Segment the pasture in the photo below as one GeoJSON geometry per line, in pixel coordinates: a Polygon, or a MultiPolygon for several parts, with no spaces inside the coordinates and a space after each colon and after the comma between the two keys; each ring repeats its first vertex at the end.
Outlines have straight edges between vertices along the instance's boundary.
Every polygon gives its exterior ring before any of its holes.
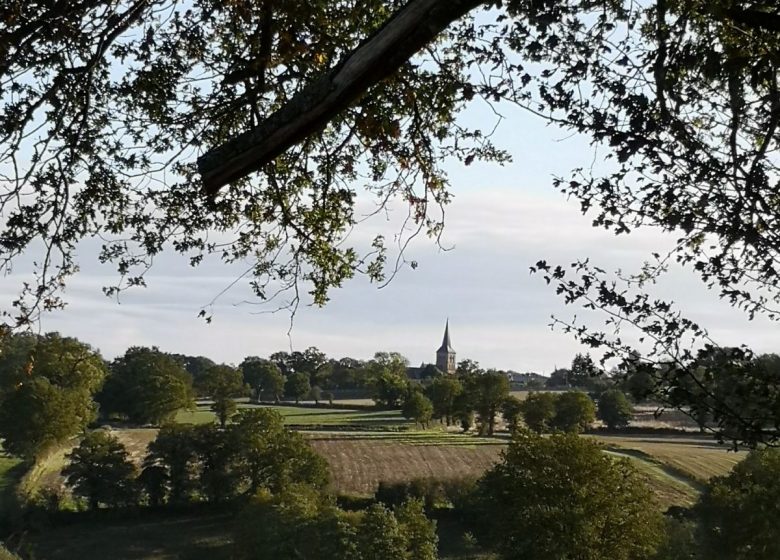
{"type": "Polygon", "coordinates": [[[701,438],[669,436],[634,436],[630,437],[612,436],[596,436],[597,440],[612,449],[620,448],[637,459],[650,460],[665,466],[668,470],[698,483],[704,483],[712,477],[727,474],[740,461],[745,457],[746,452],[734,452],[712,440],[701,438]]]}
{"type": "MultiPolygon", "coordinates": [[[[359,427],[366,429],[376,429],[413,427],[413,423],[402,417],[399,410],[388,411],[362,410],[343,408],[317,408],[310,406],[272,405],[258,405],[246,403],[240,403],[238,409],[244,409],[261,407],[275,410],[283,416],[286,424],[291,426],[312,428],[319,426],[330,426],[359,427]]],[[[179,411],[174,421],[181,423],[200,424],[214,422],[215,416],[206,403],[199,403],[196,409],[179,411]]]]}

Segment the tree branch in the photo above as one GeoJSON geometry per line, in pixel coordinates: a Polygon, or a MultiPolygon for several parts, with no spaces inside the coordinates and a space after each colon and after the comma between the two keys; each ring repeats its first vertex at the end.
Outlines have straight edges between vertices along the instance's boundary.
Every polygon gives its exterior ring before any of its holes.
{"type": "Polygon", "coordinates": [[[213,198],[223,186],[261,168],[290,147],[323,128],[338,114],[356,101],[371,87],[391,75],[453,22],[482,4],[486,4],[488,0],[411,0],[399,10],[376,32],[365,40],[328,73],[309,84],[287,103],[257,126],[202,155],[197,161],[206,194],[213,198]]]}

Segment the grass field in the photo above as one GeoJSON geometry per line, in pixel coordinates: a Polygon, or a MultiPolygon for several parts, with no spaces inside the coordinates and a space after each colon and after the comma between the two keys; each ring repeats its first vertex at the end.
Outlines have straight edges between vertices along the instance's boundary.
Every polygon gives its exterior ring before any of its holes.
{"type": "MultiPolygon", "coordinates": [[[[358,426],[375,428],[392,427],[412,427],[413,423],[402,417],[399,411],[384,411],[314,408],[305,407],[262,405],[240,404],[239,409],[260,407],[274,409],[283,416],[286,424],[298,426],[358,426]]],[[[215,417],[208,405],[199,405],[196,410],[179,412],[176,417],[176,422],[198,424],[212,422],[215,417]]]]}
{"type": "Polygon", "coordinates": [[[727,474],[740,461],[746,456],[745,452],[733,452],[711,440],[683,437],[660,436],[646,437],[637,436],[631,437],[607,436],[599,436],[596,438],[610,448],[617,448],[636,452],[634,456],[643,456],[651,458],[656,462],[666,466],[669,470],[698,483],[704,483],[712,477],[727,474]]]}

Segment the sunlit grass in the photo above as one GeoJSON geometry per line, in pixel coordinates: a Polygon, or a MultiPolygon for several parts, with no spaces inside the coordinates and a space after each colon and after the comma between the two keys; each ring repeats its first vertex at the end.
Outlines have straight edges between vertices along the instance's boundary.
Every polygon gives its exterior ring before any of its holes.
{"type": "MultiPolygon", "coordinates": [[[[389,411],[357,410],[265,405],[240,404],[238,409],[259,407],[275,410],[283,416],[286,424],[297,426],[356,426],[375,427],[392,426],[396,427],[413,426],[413,423],[403,418],[398,410],[389,411]]],[[[200,405],[194,410],[182,410],[176,416],[175,420],[180,423],[199,424],[212,422],[215,416],[208,405],[200,405]]]]}
{"type": "Polygon", "coordinates": [[[24,467],[21,460],[6,454],[0,449],[0,513],[5,511],[11,498],[11,494],[24,473],[24,467]]]}

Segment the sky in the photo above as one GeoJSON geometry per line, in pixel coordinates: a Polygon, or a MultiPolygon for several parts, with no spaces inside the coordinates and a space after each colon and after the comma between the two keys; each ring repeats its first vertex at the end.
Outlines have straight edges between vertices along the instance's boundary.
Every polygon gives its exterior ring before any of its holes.
{"type": "MultiPolygon", "coordinates": [[[[359,276],[331,294],[331,300],[325,308],[301,306],[293,320],[286,312],[268,313],[272,308],[243,303],[248,291],[241,285],[220,298],[211,309],[214,318],[209,325],[197,317],[199,311],[235,279],[239,269],[212,262],[193,270],[185,259],[171,253],[158,257],[147,279],[148,287],[124,292],[119,300],[106,298],[100,288],[116,281],[114,269],[97,263],[97,243],[88,241],[79,246],[80,273],[71,279],[65,292],[66,309],[44,315],[38,327],[42,332],[56,330],[94,345],[109,360],[135,345],[156,346],[165,351],[207,356],[216,361],[237,364],[248,355],[266,356],[278,350],[301,350],[314,345],[331,357],[370,358],[376,351],[398,351],[415,364],[434,361],[447,318],[457,359],[471,358],[485,367],[546,373],[569,364],[577,352],[585,351],[571,336],[549,328],[552,314],[564,319],[584,315],[580,308],[567,308],[540,276],[529,275],[529,267],[540,259],[563,265],[586,257],[601,268],[636,271],[651,252],[670,247],[674,238],[649,228],[619,237],[591,226],[590,219],[552,187],[552,177],[601,159],[583,138],[571,136],[516,108],[500,107],[505,117],[493,139],[513,155],[513,162],[504,166],[477,164],[467,167],[455,163],[447,167],[455,200],[447,208],[442,248],[423,236],[415,240],[404,256],[419,263],[416,269],[405,266],[387,286],[380,288],[359,276]]],[[[776,325],[762,318],[752,322],[707,291],[691,272],[674,268],[656,288],[653,294],[676,301],[687,316],[702,323],[720,344],[747,344],[760,352],[777,352],[776,325]]],[[[363,224],[353,235],[370,239],[379,232],[393,238],[404,210],[400,206],[363,224]]],[[[12,274],[0,279],[0,295],[9,302],[23,277],[12,274]]],[[[493,114],[484,108],[469,111],[466,121],[486,122],[493,114]]],[[[369,206],[361,201],[360,209],[368,212],[369,206]]]]}

